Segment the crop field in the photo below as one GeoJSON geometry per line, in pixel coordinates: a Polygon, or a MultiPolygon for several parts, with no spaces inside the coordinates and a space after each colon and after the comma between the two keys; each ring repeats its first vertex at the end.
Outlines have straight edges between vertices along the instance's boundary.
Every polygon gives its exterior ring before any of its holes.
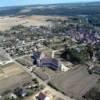
{"type": "Polygon", "coordinates": [[[58,17],[46,16],[41,16],[36,15],[32,16],[23,16],[9,17],[11,16],[0,17],[0,31],[4,31],[9,29],[14,26],[19,25],[20,25],[20,24],[28,27],[31,26],[38,26],[45,25],[43,26],[47,25],[46,26],[51,24],[52,23],[45,21],[48,19],[60,18],[64,18],[65,20],[65,17],[60,17],[56,16],[58,17]]]}
{"type": "Polygon", "coordinates": [[[10,89],[10,90],[14,89],[18,86],[22,86],[24,83],[32,81],[31,80],[31,79],[30,75],[26,72],[18,65],[14,63],[11,63],[4,66],[1,66],[0,71],[0,93],[2,93],[10,89]]]}
{"type": "Polygon", "coordinates": [[[29,66],[33,66],[33,62],[30,56],[27,56],[20,58],[16,60],[16,61],[24,66],[31,67],[29,66]]]}
{"type": "Polygon", "coordinates": [[[71,97],[77,98],[78,99],[82,97],[85,93],[95,86],[95,85],[99,78],[99,76],[95,74],[90,75],[87,70],[86,67],[87,66],[79,66],[74,69],[72,69],[67,72],[58,74],[53,77],[50,82],[51,85],[65,94],[70,96],[71,97]]]}
{"type": "Polygon", "coordinates": [[[5,62],[10,61],[10,59],[8,55],[6,53],[1,47],[0,50],[0,64],[4,63],[5,62]],[[4,56],[4,54],[5,54],[5,55],[4,56]]]}

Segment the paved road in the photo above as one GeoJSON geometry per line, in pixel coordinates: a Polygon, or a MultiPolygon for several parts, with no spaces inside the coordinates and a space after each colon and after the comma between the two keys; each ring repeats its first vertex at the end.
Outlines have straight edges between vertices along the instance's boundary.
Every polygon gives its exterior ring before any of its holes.
{"type": "MultiPolygon", "coordinates": [[[[48,84],[39,78],[38,76],[35,75],[35,74],[30,72],[29,69],[24,66],[23,66],[20,63],[16,62],[16,59],[22,58],[29,55],[25,55],[20,57],[17,57],[17,58],[13,59],[9,56],[11,60],[12,59],[12,62],[15,62],[16,64],[20,65],[22,69],[23,68],[26,72],[29,73],[33,78],[37,78],[39,81],[39,83],[45,85],[47,88],[49,88],[52,92],[59,97],[63,98],[64,100],[75,100],[75,99],[72,99],[69,97],[62,94],[61,92],[57,91],[49,86],[48,84]]],[[[31,42],[21,46],[18,46],[19,47],[27,46],[30,45],[40,41],[44,41],[45,39],[39,39],[38,41],[35,42],[31,42]]],[[[8,54],[9,55],[9,54],[8,54]]]]}
{"type": "Polygon", "coordinates": [[[15,63],[21,66],[21,68],[22,68],[34,78],[37,78],[39,80],[40,84],[42,84],[46,86],[48,88],[56,95],[59,97],[63,98],[65,100],[74,100],[76,99],[72,99],[69,97],[64,95],[58,91],[57,91],[46,84],[47,83],[43,81],[37,76],[33,73],[32,73],[25,67],[18,63],[19,62],[14,61],[15,63]]]}

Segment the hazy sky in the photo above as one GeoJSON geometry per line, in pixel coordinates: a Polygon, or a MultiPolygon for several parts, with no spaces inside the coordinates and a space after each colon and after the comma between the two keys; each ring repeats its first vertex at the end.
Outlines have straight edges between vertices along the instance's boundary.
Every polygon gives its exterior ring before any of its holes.
{"type": "Polygon", "coordinates": [[[85,2],[96,1],[100,1],[100,0],[0,0],[0,6],[11,6],[20,5],[24,5],[37,4],[47,4],[60,3],[64,3],[77,2],[85,2]]]}

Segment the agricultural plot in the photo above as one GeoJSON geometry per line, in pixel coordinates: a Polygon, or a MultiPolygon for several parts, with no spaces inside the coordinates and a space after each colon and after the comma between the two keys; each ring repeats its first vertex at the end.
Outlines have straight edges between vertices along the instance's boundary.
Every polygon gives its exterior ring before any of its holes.
{"type": "Polygon", "coordinates": [[[99,78],[99,76],[95,74],[90,75],[88,72],[86,67],[84,66],[81,66],[77,67],[67,72],[58,74],[51,79],[50,84],[58,90],[59,90],[63,93],[71,97],[77,98],[78,99],[80,98],[88,91],[93,87],[94,87],[96,83],[99,78]]]}
{"type": "Polygon", "coordinates": [[[33,62],[30,56],[27,56],[20,58],[16,60],[16,61],[24,66],[31,67],[29,66],[33,66],[33,62]]]}
{"type": "Polygon", "coordinates": [[[10,58],[2,48],[0,48],[0,63],[1,65],[5,64],[12,61],[11,60],[10,58]]]}
{"type": "Polygon", "coordinates": [[[9,63],[11,64],[8,64],[4,66],[3,65],[0,69],[0,94],[10,89],[11,90],[15,89],[15,88],[23,85],[24,83],[32,81],[31,80],[31,79],[30,75],[26,72],[18,65],[14,63],[9,63]]]}

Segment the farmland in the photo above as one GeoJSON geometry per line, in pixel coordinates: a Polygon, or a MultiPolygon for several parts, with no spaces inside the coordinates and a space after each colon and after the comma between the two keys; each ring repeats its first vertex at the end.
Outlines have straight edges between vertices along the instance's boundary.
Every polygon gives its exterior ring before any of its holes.
{"type": "Polygon", "coordinates": [[[0,93],[2,93],[10,89],[10,90],[13,89],[15,89],[18,85],[18,87],[21,86],[26,82],[32,81],[31,80],[31,78],[29,74],[25,72],[21,67],[20,69],[20,66],[14,63],[11,63],[4,66],[1,66],[0,71],[0,93]]]}
{"type": "Polygon", "coordinates": [[[66,73],[67,72],[59,74],[52,78],[50,84],[55,87],[55,88],[59,90],[65,94],[70,96],[71,97],[80,98],[89,90],[93,87],[94,87],[96,83],[99,78],[99,76],[94,74],[93,75],[89,75],[86,69],[86,66],[80,66],[80,67],[78,66],[71,70],[66,73]]]}
{"type": "Polygon", "coordinates": [[[68,17],[63,17],[55,16],[57,17],[49,16],[43,16],[35,15],[33,16],[18,16],[12,17],[8,16],[0,17],[0,31],[4,31],[9,29],[14,26],[19,25],[23,25],[28,27],[31,26],[39,26],[43,25],[46,26],[51,24],[52,23],[45,21],[50,18],[50,19],[57,18],[64,18],[64,19],[68,17]],[[12,22],[14,23],[11,23],[12,22]]]}

